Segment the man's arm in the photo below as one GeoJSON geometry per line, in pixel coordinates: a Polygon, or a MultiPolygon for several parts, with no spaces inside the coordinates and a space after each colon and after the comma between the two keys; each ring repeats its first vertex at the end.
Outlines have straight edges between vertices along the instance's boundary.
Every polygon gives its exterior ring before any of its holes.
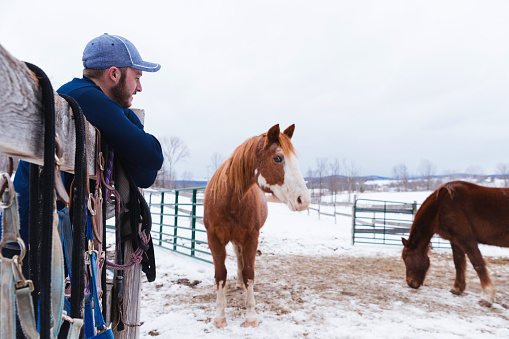
{"type": "Polygon", "coordinates": [[[158,171],[161,167],[163,162],[163,156],[161,146],[158,140],[152,135],[144,131],[142,125],[137,117],[132,113],[136,119],[131,116],[129,117],[136,122],[131,121],[126,115],[123,108],[100,91],[89,87],[78,91],[72,92],[68,95],[75,96],[76,100],[80,105],[88,121],[93,125],[98,128],[105,141],[115,150],[115,154],[121,156],[125,161],[129,171],[135,182],[140,187],[148,187],[152,185],[155,180],[158,171]]]}

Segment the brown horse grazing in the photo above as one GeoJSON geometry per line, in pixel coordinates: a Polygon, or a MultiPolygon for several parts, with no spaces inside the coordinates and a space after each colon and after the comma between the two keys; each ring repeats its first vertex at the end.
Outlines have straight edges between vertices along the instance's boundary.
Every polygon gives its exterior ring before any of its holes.
{"type": "Polygon", "coordinates": [[[280,134],[279,125],[275,125],[266,133],[247,140],[237,148],[229,159],[219,167],[208,184],[205,192],[204,209],[204,224],[207,230],[208,244],[213,256],[217,294],[216,313],[213,325],[219,328],[227,326],[225,314],[226,300],[226,286],[227,272],[225,264],[226,253],[225,246],[231,241],[237,258],[237,287],[246,289],[246,317],[245,326],[258,326],[253,289],[255,257],[257,250],[259,233],[267,217],[268,211],[266,198],[264,192],[271,193],[282,202],[287,203],[291,210],[298,211],[306,209],[310,201],[310,195],[299,169],[296,153],[290,140],[296,127],[292,125],[280,134]]]}
{"type": "Polygon", "coordinates": [[[406,268],[406,281],[411,288],[421,287],[430,264],[428,255],[430,240],[435,233],[450,241],[456,270],[456,278],[450,293],[461,295],[465,289],[466,253],[480,279],[482,291],[481,299],[478,303],[482,306],[491,306],[494,301],[495,289],[486,268],[486,264],[478,248],[478,243],[503,247],[509,247],[509,188],[489,188],[462,181],[453,181],[438,187],[424,202],[416,214],[410,232],[408,240],[402,239],[404,247],[402,255],[406,268]]]}

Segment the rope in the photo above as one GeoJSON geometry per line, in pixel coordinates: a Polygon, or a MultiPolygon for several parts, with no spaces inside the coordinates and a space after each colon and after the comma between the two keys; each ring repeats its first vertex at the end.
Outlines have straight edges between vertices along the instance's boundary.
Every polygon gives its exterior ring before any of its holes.
{"type": "MultiPolygon", "coordinates": [[[[140,247],[138,247],[131,255],[128,263],[122,265],[106,260],[106,264],[107,268],[118,270],[124,270],[128,269],[141,262],[143,258],[143,254],[145,251],[140,247]]],[[[142,230],[144,231],[140,232],[140,236],[144,244],[146,245],[149,243],[150,239],[150,233],[147,237],[145,230],[142,230]]]]}

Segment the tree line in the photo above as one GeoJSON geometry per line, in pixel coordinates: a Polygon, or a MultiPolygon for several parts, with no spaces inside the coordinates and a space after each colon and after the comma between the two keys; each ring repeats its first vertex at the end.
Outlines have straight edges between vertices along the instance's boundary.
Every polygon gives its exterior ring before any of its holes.
{"type": "MultiPolygon", "coordinates": [[[[446,176],[446,179],[437,175],[437,166],[431,161],[426,159],[421,161],[415,173],[411,174],[406,164],[402,163],[397,164],[392,167],[391,180],[382,187],[371,183],[369,178],[360,176],[361,169],[354,161],[336,158],[332,160],[324,157],[316,159],[316,167],[307,171],[306,176],[308,187],[312,193],[312,198],[321,202],[323,195],[332,195],[335,203],[338,194],[347,192],[350,202],[354,193],[361,193],[365,191],[372,191],[387,190],[404,192],[405,191],[430,191],[447,181],[455,179],[454,175],[446,176]]],[[[165,160],[153,186],[157,188],[163,188],[170,189],[192,185],[192,173],[188,171],[177,173],[176,165],[186,160],[190,155],[187,146],[182,139],[174,136],[167,136],[160,139],[165,160]]],[[[466,169],[467,174],[461,177],[465,179],[482,184],[488,176],[483,174],[482,168],[478,166],[471,166],[466,169]]],[[[216,152],[210,157],[210,164],[207,168],[207,178],[210,178],[217,169],[228,157],[216,152]]],[[[498,163],[496,171],[497,176],[503,180],[503,187],[509,187],[509,163],[498,163]]]]}
{"type": "MultiPolygon", "coordinates": [[[[395,191],[399,192],[420,191],[431,191],[447,181],[462,179],[483,185],[489,180],[493,180],[493,176],[485,175],[479,166],[471,166],[466,169],[466,174],[450,174],[438,175],[436,165],[429,160],[422,160],[417,168],[417,173],[411,175],[405,163],[400,163],[392,167],[392,177],[385,181],[383,186],[373,182],[372,178],[360,176],[360,168],[352,161],[335,159],[331,161],[327,158],[316,158],[316,168],[307,170],[308,187],[312,193],[312,199],[317,203],[322,202],[322,196],[333,196],[333,202],[337,202],[338,194],[348,193],[348,201],[351,202],[354,194],[366,191],[395,191]]],[[[500,163],[497,165],[496,176],[502,180],[503,187],[509,187],[509,163],[500,163]]]]}

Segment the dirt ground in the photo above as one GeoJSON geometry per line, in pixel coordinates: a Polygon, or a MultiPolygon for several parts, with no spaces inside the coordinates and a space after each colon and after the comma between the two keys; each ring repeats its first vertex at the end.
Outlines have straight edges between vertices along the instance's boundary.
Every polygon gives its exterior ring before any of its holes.
{"type": "MultiPolygon", "coordinates": [[[[458,302],[452,303],[446,301],[439,296],[451,288],[454,280],[455,272],[451,254],[433,253],[430,254],[431,265],[423,287],[417,290],[410,289],[405,282],[405,268],[402,259],[394,257],[355,257],[350,256],[318,257],[307,256],[262,254],[257,257],[255,285],[256,308],[258,312],[265,312],[277,315],[282,315],[301,310],[309,311],[309,307],[322,307],[348,305],[353,299],[358,306],[357,312],[362,316],[363,306],[376,305],[381,309],[391,309],[396,302],[413,303],[429,312],[436,310],[458,313],[465,317],[479,313],[478,301],[481,292],[479,280],[470,263],[467,268],[467,286],[464,296],[457,297],[458,302]],[[465,295],[474,297],[466,300],[465,295]]],[[[214,313],[216,295],[212,286],[190,281],[183,280],[173,282],[193,285],[189,295],[181,295],[179,300],[171,301],[181,304],[187,304],[204,309],[212,317],[214,313]]],[[[486,257],[493,282],[497,291],[496,302],[507,308],[504,304],[509,304],[509,258],[492,258],[486,257]]],[[[245,312],[245,292],[235,288],[234,272],[229,272],[227,300],[228,312],[230,316],[242,318],[245,312]]],[[[509,320],[503,308],[493,308],[493,311],[503,318],[509,320]]],[[[208,323],[212,320],[208,318],[200,320],[208,323]]]]}

